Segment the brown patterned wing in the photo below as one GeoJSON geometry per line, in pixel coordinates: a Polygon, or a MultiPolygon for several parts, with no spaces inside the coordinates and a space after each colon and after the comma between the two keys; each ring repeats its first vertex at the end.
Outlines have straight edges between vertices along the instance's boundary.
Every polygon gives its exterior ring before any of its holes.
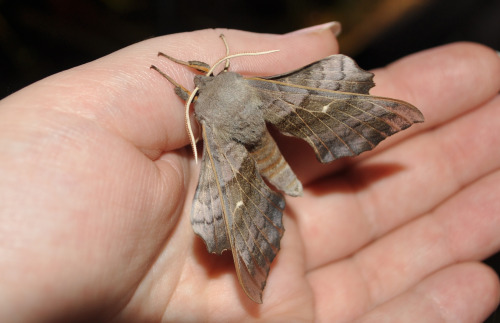
{"type": "Polygon", "coordinates": [[[333,55],[293,72],[280,75],[262,78],[247,78],[248,83],[257,90],[264,104],[263,109],[266,121],[272,123],[283,133],[304,139],[312,146],[319,160],[325,163],[341,157],[357,155],[364,151],[370,150],[387,137],[408,127],[417,122],[422,122],[424,118],[420,111],[410,104],[403,101],[368,95],[369,90],[374,84],[372,80],[373,74],[360,69],[351,58],[343,55],[333,55]]]}
{"type": "Polygon", "coordinates": [[[282,221],[282,213],[285,206],[284,198],[280,194],[273,191],[267,186],[259,174],[254,161],[243,145],[226,137],[201,121],[204,148],[201,171],[198,186],[194,198],[191,219],[194,230],[205,242],[210,252],[220,253],[226,249],[231,248],[239,281],[247,295],[256,302],[262,303],[262,292],[265,286],[271,263],[280,249],[280,240],[284,232],[282,221]]]}
{"type": "Polygon", "coordinates": [[[191,211],[191,222],[194,232],[200,236],[205,242],[208,252],[213,253],[220,254],[225,250],[230,250],[231,248],[226,226],[226,220],[224,216],[223,199],[220,190],[220,179],[216,177],[223,175],[215,171],[210,155],[207,151],[207,144],[204,144],[203,156],[202,158],[199,178],[197,188],[193,199],[193,203],[191,211]]]}
{"type": "Polygon", "coordinates": [[[318,89],[329,89],[327,90],[364,94],[368,94],[370,89],[375,85],[373,81],[373,74],[360,68],[354,60],[347,56],[340,54],[332,55],[296,70],[282,74],[266,77],[258,77],[261,79],[277,81],[292,85],[318,89]]]}

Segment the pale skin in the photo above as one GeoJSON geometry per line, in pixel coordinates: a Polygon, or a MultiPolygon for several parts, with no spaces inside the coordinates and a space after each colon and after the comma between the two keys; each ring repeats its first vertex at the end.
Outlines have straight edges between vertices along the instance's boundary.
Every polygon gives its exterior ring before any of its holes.
{"type": "Polygon", "coordinates": [[[319,29],[280,36],[255,34],[230,30],[210,30],[155,38],[134,45],[93,62],[46,78],[0,101],[0,317],[0,321],[35,322],[58,320],[154,322],[204,321],[363,322],[481,322],[498,304],[500,293],[498,276],[480,261],[500,250],[500,148],[500,57],[490,48],[468,43],[454,44],[418,53],[376,71],[374,94],[407,100],[423,111],[426,121],[388,139],[375,149],[354,159],[346,159],[320,166],[311,150],[281,138],[282,150],[304,184],[304,197],[288,198],[284,224],[286,229],[279,254],[271,269],[261,306],[249,300],[238,285],[230,252],[222,256],[207,254],[203,241],[193,234],[188,216],[200,166],[195,165],[184,124],[183,102],[174,93],[170,84],[148,66],[155,64],[181,84],[192,89],[192,71],[155,55],[159,50],[181,59],[212,63],[226,54],[218,35],[224,32],[232,53],[278,49],[279,53],[232,59],[230,70],[253,75],[271,75],[291,70],[339,51],[333,33],[319,29]]]}

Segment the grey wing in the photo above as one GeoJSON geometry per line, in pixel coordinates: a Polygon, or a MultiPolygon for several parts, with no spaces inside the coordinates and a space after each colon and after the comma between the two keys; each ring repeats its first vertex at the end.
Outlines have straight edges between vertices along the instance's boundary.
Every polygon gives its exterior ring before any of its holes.
{"type": "Polygon", "coordinates": [[[372,96],[367,93],[373,85],[372,79],[373,74],[360,69],[352,59],[343,55],[333,55],[296,71],[281,75],[263,78],[247,78],[250,85],[256,89],[264,103],[262,107],[266,121],[273,124],[284,133],[304,139],[312,146],[320,162],[329,162],[341,157],[357,155],[364,151],[372,149],[385,138],[408,127],[414,123],[423,121],[423,116],[419,110],[407,102],[388,98],[372,96]]]}
{"type": "Polygon", "coordinates": [[[210,156],[207,152],[207,145],[204,144],[203,154],[199,178],[197,188],[194,197],[191,212],[191,222],[194,232],[204,240],[208,251],[212,253],[220,254],[225,250],[231,249],[224,216],[219,184],[219,180],[211,162],[210,156]]]}
{"type": "MultiPolygon", "coordinates": [[[[204,151],[202,172],[193,204],[192,219],[209,219],[201,221],[193,221],[193,228],[205,241],[208,247],[212,245],[209,241],[220,232],[219,227],[224,223],[226,237],[218,240],[229,241],[229,244],[219,244],[226,249],[231,248],[239,281],[248,296],[258,303],[262,303],[262,292],[265,286],[271,263],[280,249],[280,240],[284,232],[282,221],[282,213],[285,206],[284,198],[279,194],[271,190],[265,183],[259,174],[254,161],[242,144],[223,136],[202,121],[202,132],[204,143],[204,151]]],[[[219,246],[215,251],[222,251],[219,246]]]]}
{"type": "Polygon", "coordinates": [[[341,54],[335,54],[327,57],[318,61],[296,70],[282,74],[266,77],[259,77],[262,79],[271,80],[293,85],[319,89],[325,89],[353,93],[368,94],[369,90],[374,86],[373,78],[373,74],[360,68],[352,58],[341,54]]]}

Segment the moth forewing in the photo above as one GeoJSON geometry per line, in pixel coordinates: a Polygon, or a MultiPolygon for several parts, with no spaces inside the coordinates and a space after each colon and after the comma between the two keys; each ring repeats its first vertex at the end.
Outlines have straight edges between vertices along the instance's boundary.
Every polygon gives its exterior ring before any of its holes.
{"type": "Polygon", "coordinates": [[[342,157],[358,155],[362,152],[373,149],[380,141],[414,123],[423,121],[423,116],[419,110],[407,102],[388,98],[371,96],[367,92],[373,85],[373,74],[362,70],[349,57],[342,55],[334,55],[295,71],[277,76],[261,78],[255,77],[247,79],[250,85],[258,91],[263,104],[264,118],[282,132],[305,140],[312,146],[319,160],[325,163],[342,157]],[[322,88],[314,87],[320,83],[322,88]]]}
{"type": "Polygon", "coordinates": [[[369,96],[369,89],[374,86],[372,73],[363,70],[349,57],[342,55],[333,55],[294,71],[274,76],[242,78],[239,74],[228,72],[229,58],[263,53],[247,53],[230,55],[225,41],[227,54],[210,68],[208,64],[196,61],[185,62],[162,55],[174,61],[201,71],[208,70],[205,75],[195,77],[196,88],[190,93],[158,69],[154,68],[170,81],[184,99],[189,95],[186,111],[188,117],[188,105],[196,95],[195,110],[196,118],[201,125],[204,145],[201,169],[192,209],[191,220],[194,231],[204,240],[209,251],[219,254],[231,248],[239,282],[250,299],[260,304],[271,263],[280,249],[280,240],[284,232],[282,217],[285,201],[282,195],[272,190],[264,181],[263,176],[278,189],[292,196],[299,196],[302,191],[302,186],[284,159],[266,127],[266,123],[271,123],[282,133],[303,139],[310,144],[321,162],[328,162],[344,156],[353,156],[374,148],[382,140],[414,123],[423,121],[423,116],[417,108],[403,101],[388,98],[369,96]],[[225,69],[218,75],[212,76],[214,68],[225,61],[225,69]]]}
{"type": "Polygon", "coordinates": [[[277,75],[248,78],[249,79],[255,79],[266,80],[287,85],[294,85],[298,87],[302,87],[307,90],[330,90],[349,93],[368,94],[370,89],[375,85],[373,81],[374,74],[359,68],[355,61],[349,57],[341,54],[335,54],[322,59],[295,70],[277,75]]]}
{"type": "Polygon", "coordinates": [[[257,303],[262,303],[262,292],[266,283],[270,265],[280,248],[279,243],[284,231],[282,224],[282,214],[285,204],[283,197],[269,188],[260,176],[255,164],[244,145],[226,137],[202,121],[202,130],[205,148],[202,160],[202,169],[193,204],[192,223],[196,233],[204,239],[208,250],[219,254],[224,250],[231,248],[233,255],[238,278],[246,294],[257,303]],[[222,222],[226,231],[222,233],[222,222]]]}
{"type": "MultiPolygon", "coordinates": [[[[231,249],[227,228],[226,218],[224,216],[224,205],[223,205],[221,189],[213,159],[209,150],[209,145],[204,144],[204,147],[198,184],[193,201],[191,212],[191,222],[194,232],[202,238],[207,246],[207,250],[212,253],[220,254],[225,250],[231,249]]],[[[202,135],[205,144],[207,141],[205,128],[202,125],[202,135]]]]}

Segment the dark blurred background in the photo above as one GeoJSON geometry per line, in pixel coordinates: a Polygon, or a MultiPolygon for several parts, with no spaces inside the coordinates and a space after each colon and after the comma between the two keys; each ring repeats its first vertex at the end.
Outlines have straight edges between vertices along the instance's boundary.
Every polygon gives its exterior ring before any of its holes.
{"type": "MultiPolygon", "coordinates": [[[[174,1],[144,0],[0,0],[0,98],[50,74],[87,62],[139,41],[160,35],[206,28],[223,27],[270,33],[283,33],[309,26],[334,20],[342,22],[343,31],[339,39],[341,52],[354,57],[363,68],[368,69],[384,65],[404,55],[450,42],[467,40],[482,43],[500,51],[500,1],[496,0],[260,0],[247,1],[215,0],[180,0],[174,1]]],[[[498,254],[485,261],[499,272],[500,258],[498,254]]],[[[487,322],[500,322],[500,313],[495,312],[487,322]]]]}

